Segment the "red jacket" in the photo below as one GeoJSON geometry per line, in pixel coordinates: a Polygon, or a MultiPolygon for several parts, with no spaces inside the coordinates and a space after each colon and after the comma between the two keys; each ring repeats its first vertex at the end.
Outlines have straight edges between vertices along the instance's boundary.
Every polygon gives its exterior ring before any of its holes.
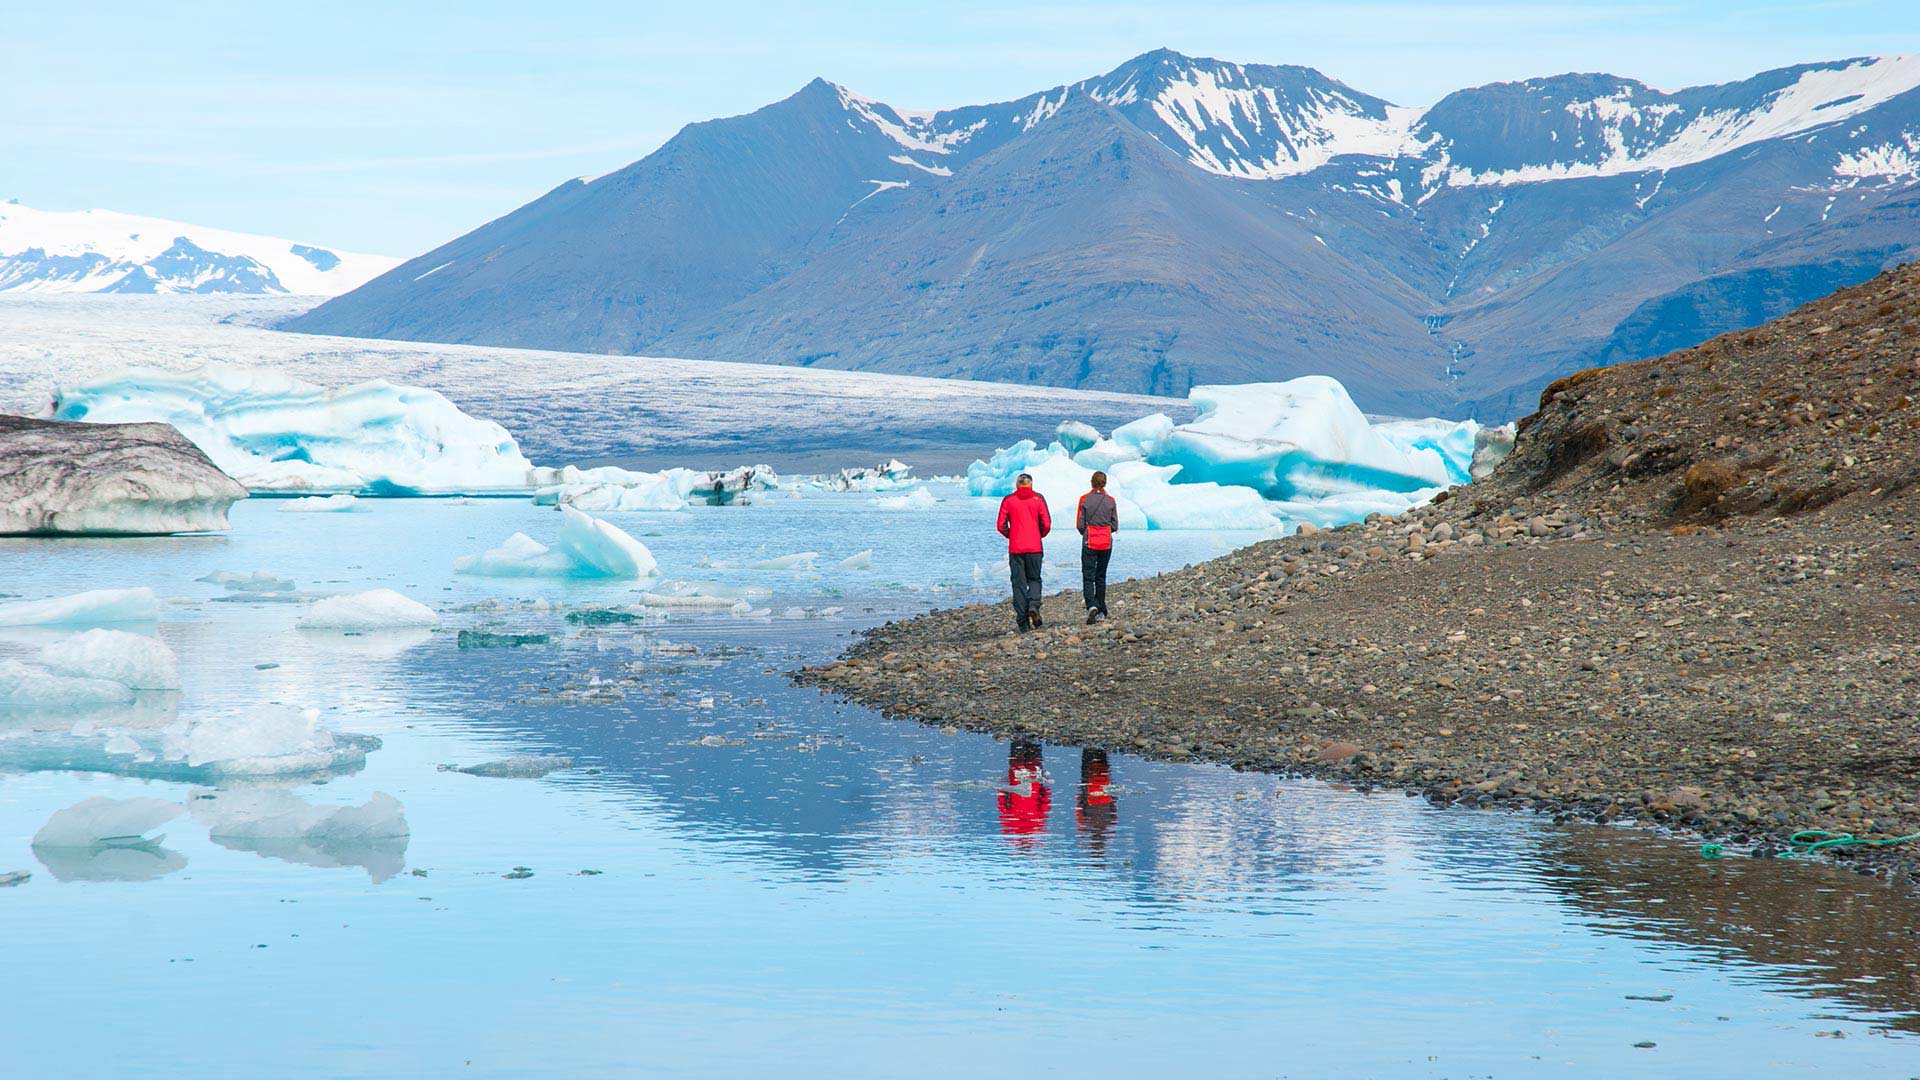
{"type": "Polygon", "coordinates": [[[996,529],[1009,540],[1009,554],[1039,553],[1043,551],[1042,539],[1051,532],[1051,519],[1044,497],[1031,488],[1017,489],[1001,502],[996,529]]]}

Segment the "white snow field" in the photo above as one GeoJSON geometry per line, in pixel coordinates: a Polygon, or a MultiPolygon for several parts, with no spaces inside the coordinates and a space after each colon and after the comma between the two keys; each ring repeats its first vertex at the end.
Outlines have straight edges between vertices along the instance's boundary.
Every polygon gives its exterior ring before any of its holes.
{"type": "Polygon", "coordinates": [[[1065,415],[1106,426],[1159,410],[1184,419],[1190,407],[1174,399],[999,384],[677,359],[597,355],[290,334],[263,328],[309,307],[313,301],[286,297],[66,295],[0,293],[0,412],[49,416],[57,385],[95,382],[132,367],[179,375],[212,364],[260,368],[330,389],[376,380],[438,392],[470,417],[500,425],[516,439],[524,456],[545,464],[616,464],[634,468],[737,466],[745,460],[764,461],[783,471],[818,473],[905,457],[923,475],[957,472],[984,451],[1053,428],[1065,415]]]}
{"type": "Polygon", "coordinates": [[[338,251],[274,237],[223,230],[107,210],[47,211],[0,201],[0,291],[160,293],[278,293],[325,297],[350,291],[400,263],[400,259],[338,251]]]}

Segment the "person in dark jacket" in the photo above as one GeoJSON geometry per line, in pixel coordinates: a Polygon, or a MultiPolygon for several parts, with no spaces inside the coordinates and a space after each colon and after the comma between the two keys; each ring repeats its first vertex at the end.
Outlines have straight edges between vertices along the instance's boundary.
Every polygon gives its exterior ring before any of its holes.
{"type": "Polygon", "coordinates": [[[1022,632],[1043,627],[1041,601],[1043,594],[1041,575],[1043,556],[1043,539],[1051,531],[1051,519],[1044,496],[1034,490],[1031,474],[1023,473],[1017,478],[1015,491],[1002,501],[998,514],[997,529],[1008,541],[1010,574],[1017,629],[1022,632]]]}
{"type": "Polygon", "coordinates": [[[1107,618],[1106,579],[1112,551],[1112,533],[1118,529],[1117,502],[1105,492],[1107,477],[1103,471],[1095,471],[1091,478],[1091,490],[1079,498],[1075,525],[1082,538],[1083,595],[1087,611],[1086,624],[1090,625],[1107,618]]]}

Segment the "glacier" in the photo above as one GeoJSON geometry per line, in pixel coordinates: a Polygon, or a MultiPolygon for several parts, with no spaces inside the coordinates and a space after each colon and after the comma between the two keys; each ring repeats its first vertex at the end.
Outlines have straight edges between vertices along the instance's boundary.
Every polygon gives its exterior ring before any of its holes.
{"type": "Polygon", "coordinates": [[[460,557],[453,562],[456,572],[498,577],[602,577],[632,579],[656,576],[658,564],[647,546],[612,524],[592,517],[569,505],[559,506],[562,519],[555,545],[551,548],[522,533],[515,533],[499,546],[480,554],[460,557]]]}

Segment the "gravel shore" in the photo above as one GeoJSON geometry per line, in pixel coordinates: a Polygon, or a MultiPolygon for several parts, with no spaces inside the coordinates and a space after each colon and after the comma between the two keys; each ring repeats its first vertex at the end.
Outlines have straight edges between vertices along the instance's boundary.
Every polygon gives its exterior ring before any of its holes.
{"type": "MultiPolygon", "coordinates": [[[[842,661],[801,672],[800,679],[891,713],[939,724],[1417,791],[1436,803],[1527,808],[1572,817],[1666,825],[1766,855],[1796,830],[1822,828],[1878,838],[1920,832],[1920,547],[1915,538],[1920,474],[1920,272],[1905,267],[1759,328],[1655,360],[1580,373],[1553,385],[1496,475],[1408,515],[1261,543],[1212,562],[1112,588],[1113,621],[1084,628],[1074,595],[1049,597],[1047,630],[1014,636],[1009,604],[977,605],[874,628],[842,661]]],[[[1836,853],[1862,871],[1913,880],[1920,844],[1836,853]]]]}

